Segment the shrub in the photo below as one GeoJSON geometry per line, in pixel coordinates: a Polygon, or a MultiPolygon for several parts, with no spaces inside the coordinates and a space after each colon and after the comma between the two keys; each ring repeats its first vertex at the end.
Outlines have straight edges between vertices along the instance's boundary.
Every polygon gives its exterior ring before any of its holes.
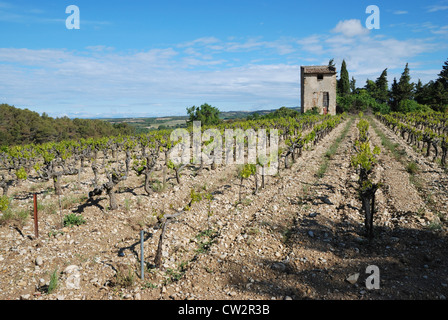
{"type": "Polygon", "coordinates": [[[8,197],[7,196],[4,196],[0,197],[0,212],[6,211],[9,207],[10,202],[8,197]]]}
{"type": "Polygon", "coordinates": [[[72,226],[76,225],[77,226],[84,224],[86,222],[82,216],[72,213],[67,215],[64,218],[64,226],[72,226]]]}
{"type": "Polygon", "coordinates": [[[16,171],[16,175],[17,179],[22,180],[26,180],[27,178],[27,174],[24,168],[22,167],[16,171]]]}
{"type": "Polygon", "coordinates": [[[399,105],[398,106],[398,112],[406,113],[415,112],[428,112],[432,111],[430,107],[423,105],[420,104],[414,100],[405,99],[405,100],[400,101],[399,105]]]}

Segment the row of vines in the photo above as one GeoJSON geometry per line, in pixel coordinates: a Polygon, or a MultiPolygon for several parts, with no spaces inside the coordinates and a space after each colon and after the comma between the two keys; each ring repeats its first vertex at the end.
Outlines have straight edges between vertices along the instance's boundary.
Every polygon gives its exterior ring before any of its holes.
{"type": "Polygon", "coordinates": [[[440,160],[440,164],[446,168],[447,163],[448,141],[448,117],[447,113],[432,112],[428,113],[393,113],[384,115],[376,114],[376,117],[384,124],[408,143],[414,146],[428,157],[432,157],[432,161],[440,160]]]}
{"type": "MultiPolygon", "coordinates": [[[[9,189],[13,186],[17,186],[27,180],[31,182],[52,181],[56,195],[62,195],[61,179],[66,176],[77,176],[80,184],[80,175],[90,169],[94,180],[88,183],[92,186],[89,195],[90,199],[105,192],[109,199],[109,209],[114,210],[119,208],[115,197],[116,186],[122,181],[126,180],[132,172],[139,176],[144,176],[144,190],[148,195],[152,195],[151,179],[153,171],[162,171],[162,185],[165,186],[169,174],[173,174],[176,180],[180,185],[182,171],[190,167],[197,175],[204,167],[208,166],[212,169],[216,168],[215,162],[207,163],[201,162],[199,167],[191,163],[174,164],[170,157],[177,142],[171,140],[171,130],[159,130],[147,134],[111,137],[96,139],[82,139],[78,141],[63,141],[58,143],[30,144],[22,146],[0,147],[0,186],[3,196],[7,196],[9,189]]],[[[263,120],[243,121],[219,125],[212,128],[223,134],[226,129],[256,130],[265,129],[268,135],[272,129],[278,130],[280,147],[278,151],[278,157],[288,167],[295,157],[300,156],[302,149],[311,143],[316,144],[320,139],[340,122],[343,116],[308,115],[295,118],[286,118],[263,120]]],[[[212,139],[201,141],[201,150],[205,150],[212,139]]],[[[256,171],[270,163],[266,161],[255,165],[256,171]]],[[[210,127],[201,127],[202,134],[210,127]]],[[[192,128],[188,133],[193,137],[192,128]]],[[[244,139],[246,146],[248,137],[244,139]]]]}

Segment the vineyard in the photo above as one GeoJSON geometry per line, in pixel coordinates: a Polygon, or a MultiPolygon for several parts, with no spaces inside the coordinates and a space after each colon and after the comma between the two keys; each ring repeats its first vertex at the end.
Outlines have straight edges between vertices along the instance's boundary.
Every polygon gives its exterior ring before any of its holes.
{"type": "MultiPolygon", "coordinates": [[[[291,118],[239,121],[201,128],[203,136],[209,128],[216,133],[213,139],[202,139],[199,148],[205,153],[229,130],[278,132],[278,152],[259,159],[253,164],[217,164],[202,157],[183,164],[170,160],[179,142],[171,139],[172,130],[160,130],[145,134],[7,147],[0,148],[0,299],[196,299],[445,299],[448,295],[448,206],[448,176],[447,167],[448,121],[447,113],[424,113],[305,115],[291,118]],[[380,289],[366,289],[366,268],[373,265],[380,270],[380,289]],[[34,216],[34,195],[37,200],[37,222],[34,216]],[[272,167],[277,171],[272,175],[263,174],[272,167]],[[139,252],[143,230],[143,256],[139,252]],[[143,258],[144,274],[139,269],[143,258]]],[[[233,158],[241,151],[236,143],[231,148],[233,158]]],[[[230,156],[211,152],[212,159],[230,156]]],[[[247,134],[241,144],[246,147],[251,140],[247,134]]],[[[271,140],[266,139],[267,147],[273,147],[271,140]]],[[[187,133],[194,139],[192,129],[187,133]]]]}

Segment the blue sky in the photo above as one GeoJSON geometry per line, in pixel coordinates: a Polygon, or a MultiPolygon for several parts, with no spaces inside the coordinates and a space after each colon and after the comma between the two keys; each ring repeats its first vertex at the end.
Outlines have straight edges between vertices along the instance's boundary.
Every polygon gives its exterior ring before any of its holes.
{"type": "Polygon", "coordinates": [[[428,1],[282,1],[210,0],[206,1],[80,0],[49,0],[41,1],[19,0],[0,0],[0,103],[5,103],[58,117],[107,117],[185,115],[187,107],[208,103],[224,111],[274,109],[282,106],[293,107],[300,105],[300,65],[325,65],[333,57],[339,70],[343,58],[347,63],[349,74],[355,78],[359,87],[364,86],[367,79],[375,80],[386,67],[389,83],[400,76],[407,62],[410,66],[412,81],[420,79],[425,83],[436,78],[448,56],[448,0],[428,1]],[[373,4],[380,9],[380,29],[366,29],[366,7],[373,4]],[[66,8],[74,4],[80,9],[80,30],[66,28],[66,8]]]}

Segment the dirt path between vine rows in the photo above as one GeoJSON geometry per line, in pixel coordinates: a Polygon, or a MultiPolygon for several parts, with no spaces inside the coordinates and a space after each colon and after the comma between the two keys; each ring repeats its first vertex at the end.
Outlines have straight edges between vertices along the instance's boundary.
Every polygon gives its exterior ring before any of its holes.
{"type": "MultiPolygon", "coordinates": [[[[313,182],[323,156],[328,147],[342,131],[344,124],[340,124],[336,129],[327,136],[311,151],[305,151],[290,169],[281,169],[281,178],[274,180],[275,182],[267,186],[254,196],[250,196],[251,200],[250,205],[239,207],[236,211],[232,208],[227,214],[226,220],[227,224],[220,230],[220,235],[210,249],[208,254],[200,255],[191,265],[185,273],[184,277],[173,286],[162,288],[160,298],[228,299],[246,300],[251,299],[266,299],[303,298],[314,294],[303,291],[303,283],[299,282],[295,274],[290,271],[289,263],[295,259],[290,243],[299,208],[298,201],[313,182]]],[[[151,298],[158,298],[155,294],[151,298]]]]}
{"type": "Polygon", "coordinates": [[[448,172],[435,162],[432,161],[432,157],[428,158],[421,153],[416,151],[412,146],[399,136],[395,134],[392,130],[385,126],[372,115],[372,120],[376,125],[392,142],[396,144],[396,148],[403,150],[401,154],[402,156],[401,161],[405,163],[413,162],[418,166],[417,170],[414,174],[416,183],[415,184],[418,191],[426,205],[428,207],[446,223],[448,220],[448,206],[446,205],[448,202],[448,172]]]}
{"type": "MultiPolygon", "coordinates": [[[[249,210],[244,210],[244,218],[250,221],[234,226],[230,243],[224,240],[213,247],[211,255],[202,255],[172,292],[168,290],[162,293],[162,298],[226,299],[445,299],[447,292],[446,233],[429,231],[428,225],[434,217],[425,207],[425,203],[409,180],[409,175],[399,163],[383,149],[375,174],[377,180],[382,182],[384,186],[377,194],[377,212],[375,216],[375,239],[370,243],[364,236],[364,219],[359,212],[360,202],[356,195],[357,175],[349,163],[356,137],[356,128],[353,124],[323,178],[316,179],[315,174],[325,152],[341,130],[342,125],[314,151],[306,154],[296,163],[289,173],[284,171],[282,184],[269,193],[258,195],[266,200],[254,207],[252,217],[249,210]],[[365,284],[367,266],[376,265],[381,273],[381,289],[368,291],[365,284]],[[211,285],[206,290],[197,282],[198,278],[211,285]]],[[[379,138],[371,128],[369,132],[373,144],[380,145],[379,138]]]]}

